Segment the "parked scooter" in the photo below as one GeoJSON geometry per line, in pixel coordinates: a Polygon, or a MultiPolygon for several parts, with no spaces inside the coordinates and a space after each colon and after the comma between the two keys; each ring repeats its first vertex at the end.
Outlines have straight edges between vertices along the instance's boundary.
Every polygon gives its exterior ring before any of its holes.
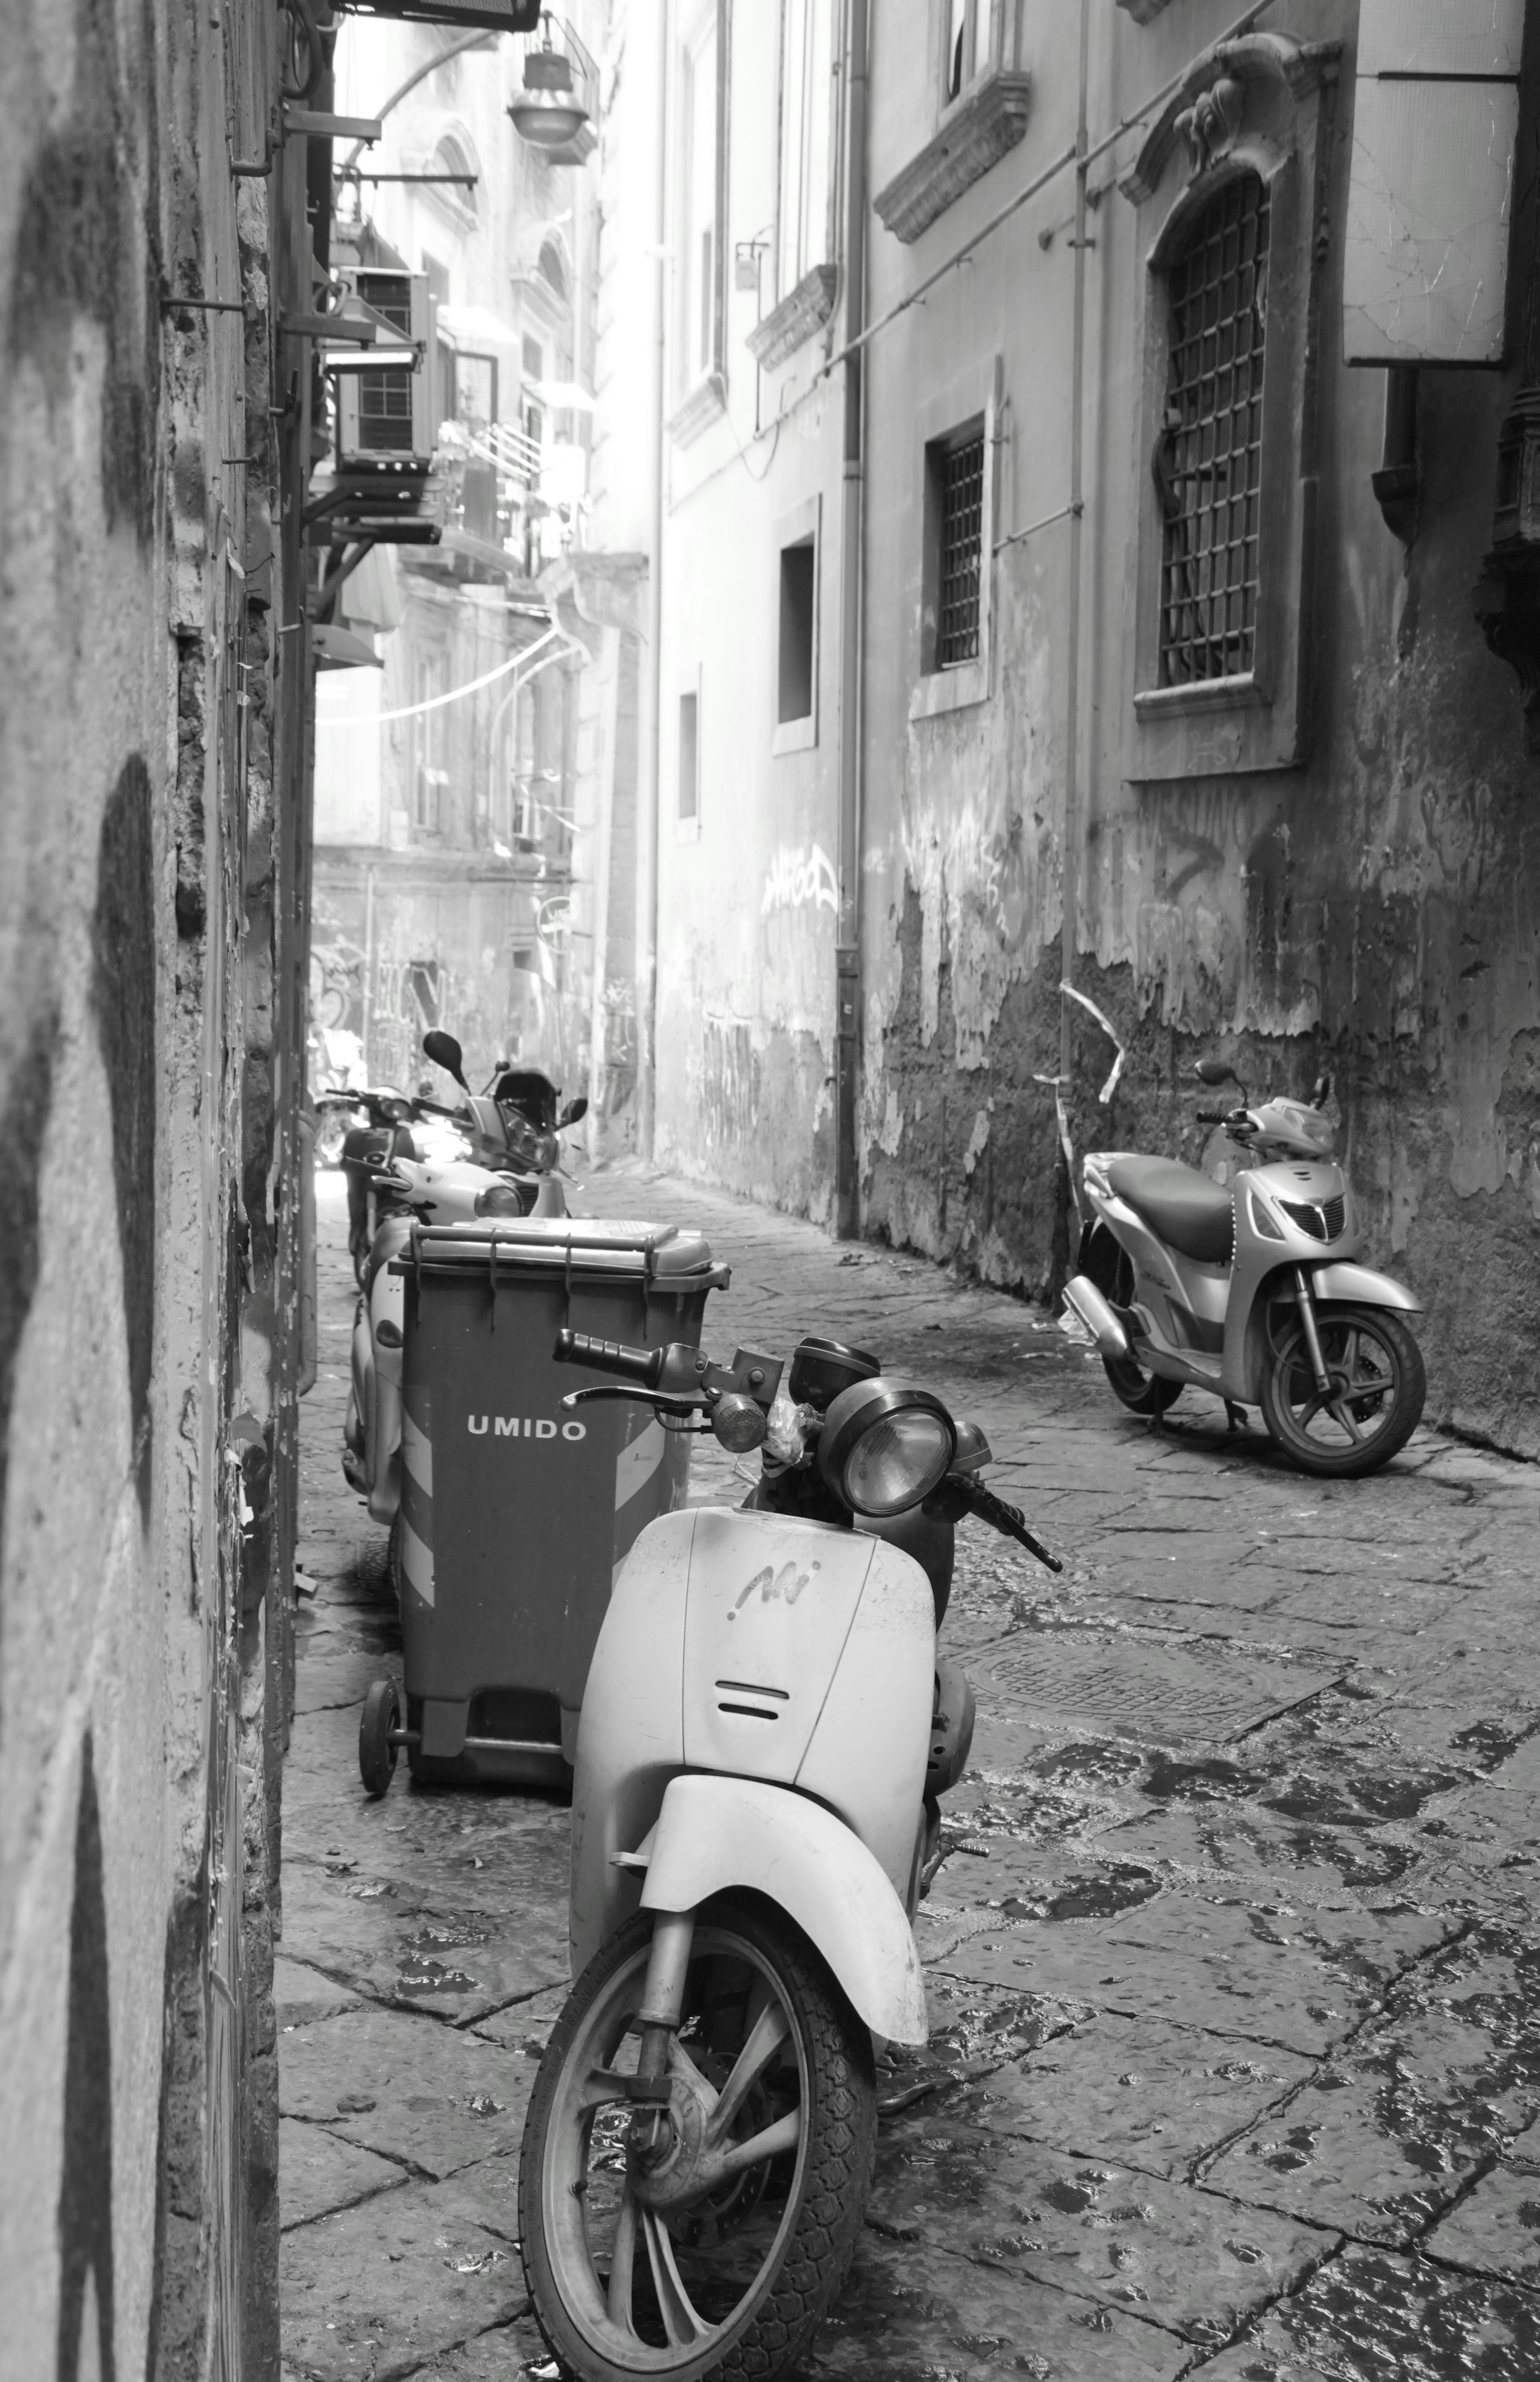
{"type": "Polygon", "coordinates": [[[524,2132],[519,2226],[525,2278],[543,2336],[569,2382],[614,2382],[641,2373],[687,2382],[793,2372],[842,2283],[863,2220],[876,2138],[873,2037],[916,2045],[928,2032],[923,1984],[910,1922],[939,1851],[939,1795],[961,1774],[972,1732],[972,1698],[956,1665],[936,1662],[956,1519],[973,1512],[1058,1569],[1016,1513],[982,1486],[988,1443],[926,1389],[882,1378],[876,1359],[822,1340],[803,1340],[789,1366],[745,1349],[721,1367],[693,1346],[629,1348],[561,1332],[555,1356],[620,1378],[564,1399],[641,1398],[668,1428],[708,1428],[728,1450],[764,1449],[762,1476],[746,1510],[679,1510],[648,1525],[621,1571],[588,1675],[575,1758],[570,1925],[573,1986],[543,2054],[524,2132]]]}
{"type": "Polygon", "coordinates": [[[462,1048],[454,1037],[435,1029],[423,1038],[424,1053],[450,1074],[465,1097],[462,1107],[450,1112],[467,1136],[469,1158],[498,1169],[512,1168],[549,1178],[548,1204],[536,1204],[532,1213],[565,1214],[565,1204],[554,1204],[560,1197],[560,1135],[577,1123],[587,1112],[587,1099],[579,1097],[561,1107],[558,1088],[541,1071],[511,1067],[499,1060],[482,1095],[472,1095],[464,1074],[462,1048]]]}
{"type": "Polygon", "coordinates": [[[1102,1152],[1085,1158],[1083,1183],[1091,1211],[1081,1238],[1078,1272],[1066,1287],[1065,1299],[1097,1343],[1112,1389],[1135,1414],[1160,1415],[1189,1382],[1224,1397],[1230,1409],[1258,1405],[1267,1430],[1300,1470],[1331,1478],[1361,1475],[1381,1467],[1406,1443],[1423,1413],[1426,1384],[1421,1351],[1404,1318],[1420,1310],[1416,1296],[1393,1278],[1355,1262],[1367,1240],[1344,1169],[1331,1160],[1336,1131],[1324,1113],[1330,1078],[1320,1080],[1309,1103],[1279,1098],[1250,1108],[1245,1087],[1226,1062],[1202,1061],[1194,1072],[1204,1085],[1238,1084],[1241,1103],[1229,1111],[1198,1111],[1198,1122],[1223,1126],[1227,1148],[1207,1173],[1159,1157],[1102,1152]]]}

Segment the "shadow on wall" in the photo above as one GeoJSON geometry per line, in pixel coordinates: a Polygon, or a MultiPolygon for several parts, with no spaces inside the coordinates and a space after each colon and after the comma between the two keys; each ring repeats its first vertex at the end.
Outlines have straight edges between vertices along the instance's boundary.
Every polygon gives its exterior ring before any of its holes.
{"type": "Polygon", "coordinates": [[[77,1823],[70,1933],[67,2053],[64,2091],[63,2158],[58,2213],[60,2260],[56,2382],[76,2382],[82,2374],[95,2373],[102,2382],[115,2382],[114,2316],[112,2079],[107,1934],[101,1827],[90,1732],[83,1740],[77,1823]]]}

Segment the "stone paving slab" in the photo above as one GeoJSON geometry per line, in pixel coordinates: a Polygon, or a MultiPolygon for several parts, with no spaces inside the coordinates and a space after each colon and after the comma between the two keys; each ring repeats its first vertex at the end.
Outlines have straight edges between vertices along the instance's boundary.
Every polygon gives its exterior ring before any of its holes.
{"type": "Polygon", "coordinates": [[[1436,1947],[1452,1930],[1445,1922],[1415,1912],[1312,1913],[1301,1916],[1174,1893],[1159,1897],[1120,1920],[984,1928],[933,1954],[952,1975],[1055,1995],[1129,2014],[1161,2018],[1254,2042],[1319,2056],[1357,2029],[1403,1968],[1436,1947]]]}
{"type": "Polygon", "coordinates": [[[1276,2302],[1261,2316],[1245,2339],[1200,2369],[1206,2382],[1285,2382],[1316,2375],[1330,2382],[1449,2382],[1468,2376],[1482,2382],[1531,2382],[1540,2368],[1540,2298],[1509,2283],[1451,2270],[1428,2259],[1350,2244],[1320,2268],[1301,2290],[1276,2302]]]}
{"type": "Polygon", "coordinates": [[[1107,2156],[1168,2179],[1189,2175],[1201,2158],[1251,2126],[1263,2110],[1275,2107],[1315,2072],[1304,2055],[1250,2045],[1164,2020],[1098,2015],[988,2078],[971,2097],[993,2126],[1089,2156],[1107,2156]]]}
{"type": "Polygon", "coordinates": [[[417,2372],[426,2359],[524,2313],[528,2304],[510,2230],[486,2222],[498,2210],[494,2195],[457,2181],[437,2185],[413,2182],[284,2233],[280,2264],[285,2356],[300,2371],[323,2382],[362,2376],[381,2382],[417,2372]]]}
{"type": "Polygon", "coordinates": [[[1194,2354],[1189,2341],[1131,2313],[1028,2278],[994,2272],[966,2256],[938,2251],[919,2258],[911,2244],[883,2241],[869,2230],[863,2238],[841,2302],[820,2331],[800,2382],[997,2382],[1024,2374],[1036,2382],[1174,2382],[1194,2354]]]}
{"type": "MultiPolygon", "coordinates": [[[[308,2124],[291,2117],[279,2117],[279,2155],[284,2189],[281,2219],[284,2231],[406,2183],[408,2172],[398,2163],[363,2148],[325,2127],[308,2124]]],[[[290,2052],[286,2044],[284,2054],[286,2069],[290,2052]]]]}
{"type": "Polygon", "coordinates": [[[309,2021],[333,2016],[347,2008],[361,2007],[362,1996],[307,1964],[281,1952],[275,1960],[274,1995],[278,2027],[283,2033],[309,2021]]]}
{"type": "Polygon", "coordinates": [[[1428,2254],[1463,2266],[1540,2289],[1540,2182],[1533,2170],[1500,2163],[1480,2178],[1452,2213],[1443,2218],[1426,2237],[1428,2254]]]}
{"type": "MultiPolygon", "coordinates": [[[[946,1638],[980,1688],[972,1767],[944,1809],[945,1861],[920,1922],[932,2040],[881,2064],[881,2192],[851,2281],[802,2382],[995,2382],[1208,2376],[1214,2382],[1528,2382],[1540,2368],[1533,2208],[1540,2197],[1531,1960],[1540,1857],[1540,1639],[1534,1627],[1540,1473],[1421,1430],[1386,1473],[1363,1483],[1312,1483],[1196,1395],[1152,1428],[1112,1401],[1094,1354],[1030,1308],[886,1249],[834,1247],[813,1227],[693,1186],[617,1173],[589,1185],[593,1209],[702,1225],[735,1278],[708,1307],[707,1344],[789,1349],[803,1330],[867,1344],[984,1426],[996,1455],[991,1477],[1065,1560],[1056,1577],[977,1524],[963,1525],[946,1638]],[[1100,2192],[1077,2211],[1050,2193],[1100,2192]]],[[[470,2382],[541,2369],[516,2259],[516,2117],[564,1988],[567,1812],[549,1797],[423,1792],[401,1771],[383,1802],[365,1798],[356,1770],[357,1696],[400,1656],[380,1532],[339,1472],[351,1313],[339,1180],[322,1177],[320,1369],[302,1418],[302,1561],[316,1590],[299,1613],[300,1704],[286,1776],[280,2057],[287,2105],[318,2112],[284,2120],[285,2358],[292,2377],[439,2373],[470,2382]],[[406,2134],[414,2164],[454,2172],[434,2184],[383,2155],[406,2134]],[[396,2175],[364,2202],[314,2215],[379,2173],[396,2175]],[[485,2058],[502,2110],[470,2115],[485,2058]]],[[[741,1501],[741,1471],[709,1442],[694,1450],[691,1502],[741,1501]]]]}
{"type": "Polygon", "coordinates": [[[536,2064],[518,2050],[449,2025],[425,2026],[409,2011],[364,2008],[296,2031],[281,2042],[280,2110],[439,2180],[498,2154],[516,2154],[536,2064]]]}
{"type": "Polygon", "coordinates": [[[1203,2189],[1003,2135],[997,2128],[960,2121],[954,2113],[920,2110],[885,2129],[870,2209],[873,2228],[892,2240],[949,2249],[982,2265],[1128,2310],[1201,2344],[1226,2340],[1244,2318],[1303,2278],[1322,2254],[1321,2232],[1203,2189]]]}
{"type": "Polygon", "coordinates": [[[484,1893],[463,1876],[420,1886],[394,1886],[389,1880],[335,1878],[296,1860],[285,1873],[285,1943],[293,1951],[364,1993],[400,2006],[430,2007],[436,2016],[464,2022],[566,1980],[568,1967],[565,1909],[530,1899],[511,1911],[507,1898],[495,1891],[484,1893]]]}

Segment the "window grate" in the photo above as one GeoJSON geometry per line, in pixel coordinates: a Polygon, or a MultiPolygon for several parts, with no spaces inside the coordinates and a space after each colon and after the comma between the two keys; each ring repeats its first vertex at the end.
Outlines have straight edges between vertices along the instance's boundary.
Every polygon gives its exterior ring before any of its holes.
{"type": "Polygon", "coordinates": [[[1262,417],[1269,227],[1269,194],[1256,175],[1227,183],[1201,212],[1169,278],[1170,340],[1164,420],[1153,467],[1164,515],[1159,683],[1169,686],[1244,674],[1254,667],[1258,596],[1262,468],[1262,417]]]}
{"type": "Polygon", "coordinates": [[[942,670],[977,658],[979,651],[980,597],[984,462],[984,437],[981,431],[942,451],[939,458],[940,501],[939,601],[937,620],[936,666],[942,670]]]}

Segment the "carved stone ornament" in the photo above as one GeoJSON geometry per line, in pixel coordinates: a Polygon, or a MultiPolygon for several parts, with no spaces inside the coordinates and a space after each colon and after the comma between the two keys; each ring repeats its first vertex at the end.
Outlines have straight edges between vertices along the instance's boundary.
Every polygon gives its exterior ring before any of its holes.
{"type": "Polygon", "coordinates": [[[1158,190],[1177,141],[1188,146],[1194,180],[1230,153],[1244,128],[1248,140],[1278,142],[1279,101],[1287,114],[1324,82],[1336,80],[1341,43],[1302,43],[1282,33],[1252,33],[1214,46],[1196,60],[1153,122],[1134,164],[1118,184],[1123,195],[1140,206],[1158,190]]]}
{"type": "Polygon", "coordinates": [[[1190,106],[1176,118],[1176,130],[1189,151],[1194,177],[1230,152],[1242,123],[1245,96],[1244,85],[1234,76],[1221,75],[1207,91],[1201,92],[1190,106]]]}
{"type": "Polygon", "coordinates": [[[814,266],[746,337],[745,344],[760,367],[769,370],[778,367],[829,320],[833,307],[838,276],[835,266],[827,264],[814,266]]]}
{"type": "Polygon", "coordinates": [[[726,383],[720,373],[712,372],[700,381],[668,420],[665,426],[675,446],[687,448],[715,422],[726,412],[726,383]]]}
{"type": "Polygon", "coordinates": [[[873,208],[888,229],[906,244],[912,243],[967,189],[1025,137],[1032,82],[1029,72],[996,69],[984,76],[948,110],[937,133],[872,200],[873,208]]]}

